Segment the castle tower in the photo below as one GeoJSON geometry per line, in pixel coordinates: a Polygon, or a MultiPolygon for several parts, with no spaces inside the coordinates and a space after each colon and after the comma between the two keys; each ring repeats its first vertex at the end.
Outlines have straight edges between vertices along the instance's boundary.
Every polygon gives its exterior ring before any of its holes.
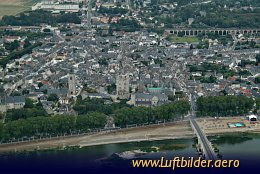
{"type": "Polygon", "coordinates": [[[129,75],[127,74],[125,75],[118,75],[116,80],[117,92],[117,97],[121,99],[128,99],[130,95],[129,88],[129,75]]]}

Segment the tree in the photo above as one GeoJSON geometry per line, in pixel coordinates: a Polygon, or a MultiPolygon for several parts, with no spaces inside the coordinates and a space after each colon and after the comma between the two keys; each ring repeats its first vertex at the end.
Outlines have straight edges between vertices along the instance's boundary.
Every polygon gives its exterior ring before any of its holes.
{"type": "Polygon", "coordinates": [[[3,137],[3,130],[4,126],[2,122],[0,122],[0,143],[3,137]]]}
{"type": "Polygon", "coordinates": [[[131,113],[131,109],[129,108],[125,108],[127,107],[120,109],[115,112],[114,119],[115,124],[119,126],[125,126],[130,123],[130,116],[132,116],[131,113]]]}
{"type": "Polygon", "coordinates": [[[2,85],[0,87],[0,93],[3,93],[5,91],[2,85]]]}
{"type": "Polygon", "coordinates": [[[39,89],[40,88],[44,85],[42,82],[39,82],[38,85],[39,89]]]}
{"type": "Polygon", "coordinates": [[[92,8],[94,8],[96,5],[96,1],[98,0],[91,0],[90,3],[92,8]]]}
{"type": "Polygon", "coordinates": [[[197,115],[200,116],[232,116],[246,114],[253,109],[254,101],[250,98],[243,96],[213,96],[215,97],[210,96],[208,97],[199,97],[197,100],[197,115]]]}
{"type": "Polygon", "coordinates": [[[26,105],[29,107],[31,108],[29,108],[13,109],[8,111],[6,114],[6,122],[15,121],[13,120],[25,119],[33,117],[43,116],[47,116],[47,115],[46,111],[41,107],[43,106],[39,106],[31,105],[31,103],[26,105]]]}
{"type": "Polygon", "coordinates": [[[260,110],[260,98],[257,98],[256,101],[256,110],[260,110]]]}
{"type": "Polygon", "coordinates": [[[4,43],[4,46],[6,50],[13,51],[18,49],[20,44],[19,43],[16,39],[15,41],[14,41],[10,43],[4,43]]]}
{"type": "Polygon", "coordinates": [[[51,93],[50,95],[49,93],[47,100],[50,101],[57,102],[59,99],[57,95],[58,94],[51,93]]]}
{"type": "Polygon", "coordinates": [[[116,84],[114,83],[108,86],[107,87],[108,93],[111,94],[116,90],[116,84]]]}
{"type": "Polygon", "coordinates": [[[33,100],[29,99],[31,98],[26,98],[25,103],[25,104],[24,108],[33,108],[34,106],[33,100]]]}
{"type": "Polygon", "coordinates": [[[90,129],[99,128],[104,128],[106,123],[106,115],[102,113],[94,112],[90,113],[86,114],[88,115],[82,115],[77,117],[76,124],[76,128],[79,130],[85,131],[89,131],[90,129]]]}
{"type": "Polygon", "coordinates": [[[126,19],[122,18],[117,22],[119,23],[112,23],[111,25],[111,29],[118,31],[122,31],[131,32],[139,31],[141,27],[139,23],[139,22],[134,19],[126,19]]]}
{"type": "Polygon", "coordinates": [[[112,112],[112,107],[109,105],[104,104],[104,100],[100,99],[93,99],[87,98],[83,100],[77,100],[76,105],[75,103],[74,109],[81,115],[86,114],[90,112],[101,112],[107,114],[111,114],[112,112]]]}
{"type": "Polygon", "coordinates": [[[160,120],[171,120],[178,119],[182,118],[185,114],[187,114],[190,108],[190,106],[188,102],[184,100],[181,100],[176,102],[172,102],[156,107],[152,108],[148,107],[136,107],[130,108],[126,107],[119,109],[114,112],[114,120],[116,125],[124,127],[128,125],[135,124],[141,124],[153,122],[160,120]]]}
{"type": "Polygon", "coordinates": [[[30,47],[31,45],[30,41],[28,40],[30,39],[25,39],[24,44],[24,49],[30,47]]]}
{"type": "Polygon", "coordinates": [[[260,83],[260,76],[256,77],[255,78],[255,83],[260,83]]]}
{"type": "Polygon", "coordinates": [[[47,24],[54,25],[58,23],[71,23],[80,24],[81,21],[77,13],[61,13],[57,15],[52,14],[50,11],[36,10],[37,11],[32,11],[26,14],[24,13],[22,13],[18,16],[4,16],[0,22],[0,25],[22,26],[38,26],[43,23],[47,24]]]}
{"type": "Polygon", "coordinates": [[[103,6],[100,7],[98,12],[103,14],[116,15],[123,15],[127,13],[128,11],[129,10],[119,7],[111,8],[107,8],[103,6]]]}
{"type": "Polygon", "coordinates": [[[34,117],[26,119],[22,119],[14,121],[8,122],[5,125],[3,131],[3,136],[6,141],[12,138],[20,138],[25,136],[27,137],[43,135],[49,134],[50,135],[54,135],[68,133],[75,129],[75,117],[69,116],[56,116],[52,117],[34,117]]]}
{"type": "Polygon", "coordinates": [[[43,29],[43,32],[51,32],[51,30],[47,28],[43,29]]]}
{"type": "Polygon", "coordinates": [[[14,60],[19,58],[26,54],[28,54],[32,53],[33,48],[37,47],[41,45],[41,43],[37,43],[35,44],[34,44],[20,51],[15,51],[11,52],[8,56],[1,59],[0,60],[0,66],[1,64],[4,68],[5,67],[7,63],[11,60],[14,60]]]}
{"type": "Polygon", "coordinates": [[[256,60],[257,64],[260,63],[260,54],[257,54],[256,56],[256,60]]]}
{"type": "Polygon", "coordinates": [[[53,136],[60,135],[69,134],[76,130],[83,131],[87,131],[99,128],[104,128],[106,121],[106,115],[102,113],[93,112],[85,115],[78,116],[78,117],[63,115],[48,117],[43,117],[41,116],[28,118],[26,119],[21,119],[7,122],[4,126],[0,122],[0,140],[2,139],[5,141],[16,139],[24,137],[33,137],[31,136],[37,137],[48,136],[52,135],[53,136]]]}
{"type": "Polygon", "coordinates": [[[89,93],[97,93],[97,90],[95,88],[89,87],[86,85],[84,85],[83,89],[89,93]]]}
{"type": "Polygon", "coordinates": [[[21,93],[17,91],[15,91],[10,95],[13,96],[21,96],[21,93]]]}

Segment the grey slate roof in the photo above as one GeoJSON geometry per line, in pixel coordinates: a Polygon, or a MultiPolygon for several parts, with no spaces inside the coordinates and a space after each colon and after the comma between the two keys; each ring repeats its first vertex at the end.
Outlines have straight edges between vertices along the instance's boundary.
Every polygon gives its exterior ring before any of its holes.
{"type": "Polygon", "coordinates": [[[64,88],[60,89],[48,89],[48,95],[51,94],[57,94],[58,96],[62,95],[66,95],[68,92],[68,88],[64,88]]]}
{"type": "Polygon", "coordinates": [[[152,94],[140,93],[136,93],[135,95],[136,99],[149,99],[150,100],[155,96],[160,100],[168,100],[168,97],[164,94],[152,94]]]}
{"type": "Polygon", "coordinates": [[[25,96],[7,96],[9,97],[4,97],[1,99],[1,103],[5,104],[16,103],[25,103],[25,96]]]}

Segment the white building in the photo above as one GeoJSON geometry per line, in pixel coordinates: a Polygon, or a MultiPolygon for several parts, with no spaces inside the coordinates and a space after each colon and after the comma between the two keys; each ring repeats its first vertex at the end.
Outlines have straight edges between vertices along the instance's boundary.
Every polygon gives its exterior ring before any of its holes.
{"type": "Polygon", "coordinates": [[[42,3],[38,3],[32,7],[33,12],[34,10],[38,10],[43,9],[41,10],[56,11],[75,12],[79,12],[80,10],[79,4],[64,4],[54,3],[50,3],[40,2],[42,3]]]}
{"type": "Polygon", "coordinates": [[[257,121],[257,116],[253,115],[249,115],[248,117],[247,115],[247,119],[250,121],[257,121]]]}

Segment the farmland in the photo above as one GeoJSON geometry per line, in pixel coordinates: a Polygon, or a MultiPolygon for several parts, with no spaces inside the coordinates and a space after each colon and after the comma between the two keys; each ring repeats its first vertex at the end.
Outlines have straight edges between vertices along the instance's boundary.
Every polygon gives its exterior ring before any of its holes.
{"type": "Polygon", "coordinates": [[[15,15],[26,10],[30,9],[33,4],[37,2],[37,0],[0,0],[0,18],[1,18],[5,15],[15,15]]]}

